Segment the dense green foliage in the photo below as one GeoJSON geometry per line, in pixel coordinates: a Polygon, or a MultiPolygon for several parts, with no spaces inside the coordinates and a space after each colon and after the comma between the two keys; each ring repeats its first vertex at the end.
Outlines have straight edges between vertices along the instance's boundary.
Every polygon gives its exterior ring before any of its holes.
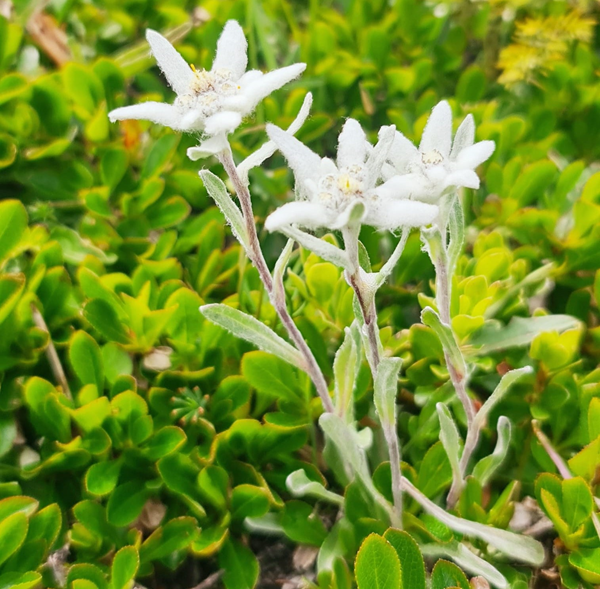
{"type": "MultiPolygon", "coordinates": [[[[272,546],[284,554],[277,579],[305,574],[319,588],[426,587],[418,544],[438,543],[445,551],[424,553],[430,565],[442,554],[460,563],[458,536],[407,499],[404,533],[387,529],[354,481],[345,486],[315,424],[322,408],[306,375],[267,352],[257,350],[206,320],[197,310],[202,303],[221,302],[255,316],[284,336],[256,274],[229,231],[185,153],[195,139],[142,121],[109,125],[107,111],[128,103],[173,97],[141,40],[148,26],[167,34],[190,63],[209,67],[223,22],[236,17],[248,34],[250,66],[266,70],[301,60],[309,65],[303,77],[267,99],[232,138],[235,157],[242,159],[263,142],[265,120],[288,126],[309,89],[315,95],[313,113],[297,136],[323,154],[333,152],[341,118],[353,116],[371,131],[391,122],[408,137],[418,139],[433,104],[448,98],[457,121],[473,112],[479,139],[495,139],[498,148],[482,171],[482,188],[464,191],[468,246],[459,260],[452,301],[452,325],[465,353],[477,366],[469,391],[481,403],[488,397],[509,368],[534,367],[491,412],[476,458],[493,453],[498,415],[508,416],[514,426],[508,457],[493,478],[470,476],[455,511],[464,518],[506,529],[516,509],[523,531],[543,515],[553,523],[539,537],[549,548],[545,574],[570,589],[600,584],[600,539],[592,517],[600,500],[600,215],[598,43],[593,14],[585,2],[443,2],[435,6],[415,0],[319,2],[212,0],[201,3],[125,1],[117,3],[51,2],[41,12],[37,4],[16,2],[10,15],[0,16],[0,587],[131,588],[134,579],[145,587],[190,588],[217,570],[226,589],[251,589],[269,567],[272,546]],[[316,564],[295,570],[290,554],[298,544],[322,548],[316,564]],[[564,476],[547,452],[553,446],[574,477],[564,476]],[[542,513],[521,500],[534,496],[542,513]],[[348,517],[334,525],[340,504],[348,517]],[[387,575],[374,575],[380,562],[387,575]]],[[[436,403],[445,401],[460,417],[436,331],[420,323],[420,309],[434,305],[431,265],[416,233],[411,236],[397,271],[377,296],[385,355],[401,357],[399,432],[403,449],[403,473],[429,498],[439,502],[451,486],[452,468],[440,441],[436,403]]],[[[338,268],[303,250],[295,250],[284,282],[295,320],[333,387],[332,359],[354,317],[352,291],[338,268]]],[[[374,430],[372,464],[376,489],[390,496],[389,467],[373,408],[373,382],[363,359],[354,391],[357,420],[374,430]]],[[[276,156],[251,174],[255,212],[259,221],[290,196],[291,175],[276,156]]],[[[532,586],[543,573],[508,563],[482,541],[470,542],[519,589],[532,586]]],[[[393,248],[395,236],[364,229],[361,237],[373,265],[381,265],[393,248]]],[[[432,588],[468,587],[465,574],[441,559],[429,574],[432,588]]],[[[261,235],[271,265],[286,242],[280,235],[261,235]]]]}

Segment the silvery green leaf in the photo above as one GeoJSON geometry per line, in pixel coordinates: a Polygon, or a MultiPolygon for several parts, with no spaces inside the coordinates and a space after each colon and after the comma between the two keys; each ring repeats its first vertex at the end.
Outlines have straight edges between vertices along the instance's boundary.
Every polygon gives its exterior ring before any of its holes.
{"type": "Polygon", "coordinates": [[[448,271],[451,279],[458,260],[462,252],[464,240],[464,215],[460,197],[458,194],[454,196],[450,209],[448,229],[449,229],[448,260],[448,271]]]}
{"type": "Polygon", "coordinates": [[[289,262],[294,246],[294,240],[290,239],[289,238],[274,267],[273,274],[274,296],[277,297],[281,297],[281,301],[285,301],[285,292],[283,292],[283,280],[284,274],[289,262]]]}
{"type": "Polygon", "coordinates": [[[460,462],[461,438],[455,422],[448,408],[444,403],[438,402],[436,406],[440,424],[440,439],[448,457],[451,466],[453,477],[453,486],[458,492],[463,486],[463,481],[459,464],[460,462]]]}
{"type": "Polygon", "coordinates": [[[542,282],[546,282],[556,268],[555,262],[550,262],[527,274],[519,283],[508,288],[502,297],[493,303],[485,310],[484,314],[486,318],[491,318],[495,316],[517,293],[526,286],[530,286],[542,282]]]}
{"type": "Polygon", "coordinates": [[[454,516],[450,514],[429,499],[406,478],[402,477],[403,489],[414,499],[418,502],[425,511],[453,530],[468,536],[479,538],[514,560],[538,567],[545,561],[545,553],[543,545],[532,538],[454,516]]]}
{"type": "Polygon", "coordinates": [[[313,252],[323,259],[332,263],[340,268],[349,269],[350,265],[346,252],[322,239],[320,239],[293,226],[287,226],[280,229],[284,234],[293,239],[305,248],[313,252]]]}
{"type": "Polygon", "coordinates": [[[473,427],[481,427],[491,411],[503,398],[507,393],[512,384],[513,384],[527,375],[533,373],[533,367],[527,366],[522,368],[509,371],[503,376],[490,397],[486,401],[477,413],[474,420],[473,427]]]}
{"type": "Polygon", "coordinates": [[[297,350],[267,326],[251,316],[238,310],[223,304],[211,304],[200,307],[200,311],[207,319],[232,333],[242,339],[248,341],[264,351],[270,353],[303,370],[305,369],[303,358],[297,350]]]}
{"type": "Polygon", "coordinates": [[[509,587],[507,579],[493,566],[472,552],[465,546],[454,539],[453,541],[442,544],[432,544],[420,545],[419,548],[424,556],[439,557],[447,557],[451,559],[464,570],[475,575],[480,575],[486,578],[490,584],[500,589],[505,589],[509,587]]]}
{"type": "Polygon", "coordinates": [[[290,492],[295,497],[311,496],[337,505],[342,506],[344,501],[343,497],[326,489],[322,484],[315,481],[310,480],[302,468],[291,473],[286,480],[286,486],[290,492]]]}
{"type": "Polygon", "coordinates": [[[450,326],[442,322],[437,312],[430,307],[425,307],[421,313],[421,318],[423,323],[434,331],[440,340],[444,351],[448,354],[455,369],[459,372],[461,376],[466,376],[467,372],[467,368],[463,356],[455,339],[454,335],[450,326]]]}
{"type": "Polygon", "coordinates": [[[373,431],[370,427],[366,427],[361,430],[355,432],[356,436],[356,441],[360,449],[364,451],[368,450],[372,447],[373,443],[373,431]]]}
{"type": "Polygon", "coordinates": [[[348,519],[345,517],[336,522],[323,542],[319,551],[317,559],[317,572],[333,570],[333,566],[336,559],[340,557],[344,559],[348,553],[354,550],[355,538],[355,528],[348,519]]]}
{"type": "Polygon", "coordinates": [[[345,336],[341,346],[336,353],[333,367],[335,379],[334,402],[337,414],[344,418],[347,423],[352,423],[354,411],[353,395],[359,367],[359,352],[357,344],[360,340],[354,333],[357,329],[355,321],[352,326],[345,329],[345,336]]]}
{"type": "Polygon", "coordinates": [[[378,366],[374,386],[374,401],[375,407],[383,426],[384,430],[391,430],[395,434],[396,412],[396,398],[398,387],[398,377],[402,364],[402,358],[382,358],[378,366]]]}
{"type": "Polygon", "coordinates": [[[479,355],[486,355],[492,352],[512,347],[517,347],[529,345],[537,335],[545,332],[556,331],[560,333],[572,329],[580,328],[581,324],[579,320],[572,316],[560,314],[525,318],[519,317],[513,317],[508,324],[504,325],[498,321],[489,321],[469,339],[468,345],[462,347],[465,354],[474,356],[479,355]]]}
{"type": "Polygon", "coordinates": [[[498,434],[497,442],[493,453],[480,460],[475,466],[473,470],[473,476],[484,486],[488,483],[492,476],[501,465],[505,458],[508,451],[511,434],[511,423],[507,417],[501,416],[498,420],[497,430],[498,434]]]}
{"type": "Polygon", "coordinates": [[[271,512],[262,516],[256,517],[246,517],[244,520],[244,524],[247,529],[252,532],[267,535],[286,535],[280,521],[279,514],[271,512]]]}
{"type": "Polygon", "coordinates": [[[382,494],[376,488],[371,478],[365,454],[359,444],[358,435],[354,429],[348,425],[338,416],[332,413],[326,413],[321,415],[319,422],[321,428],[329,439],[335,446],[344,462],[349,465],[355,474],[376,502],[393,518],[393,512],[392,507],[382,494]]]}
{"type": "Polygon", "coordinates": [[[242,214],[228,192],[225,185],[219,177],[207,170],[201,170],[199,174],[209,194],[223,214],[231,227],[233,233],[236,238],[247,251],[249,250],[249,243],[248,236],[242,214]]]}

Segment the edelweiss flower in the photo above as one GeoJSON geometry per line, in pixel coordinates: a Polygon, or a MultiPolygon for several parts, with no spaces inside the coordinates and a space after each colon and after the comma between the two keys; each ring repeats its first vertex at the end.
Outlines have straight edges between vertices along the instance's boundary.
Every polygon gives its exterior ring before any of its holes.
{"type": "Polygon", "coordinates": [[[393,140],[395,127],[382,127],[378,142],[374,147],[370,145],[360,124],[355,119],[348,119],[344,125],[339,140],[336,164],[330,159],[320,157],[291,135],[272,125],[267,125],[267,133],[286,158],[295,175],[298,201],[285,204],[268,217],[265,224],[266,230],[273,231],[293,224],[312,229],[322,227],[340,229],[355,221],[382,229],[394,229],[404,226],[421,226],[431,223],[437,214],[439,207],[428,204],[382,197],[382,192],[389,192],[385,185],[375,186],[381,175],[381,169],[393,140]]]}
{"type": "Polygon", "coordinates": [[[399,198],[408,198],[424,202],[434,203],[450,189],[456,187],[479,188],[480,181],[474,169],[489,158],[495,149],[495,143],[491,141],[482,141],[474,144],[475,127],[472,115],[468,115],[460,125],[452,143],[452,116],[450,106],[445,100],[435,106],[428,120],[418,149],[401,133],[397,132],[388,157],[390,164],[386,164],[383,169],[383,177],[388,180],[385,185],[389,191],[388,196],[399,198]]]}
{"type": "Polygon", "coordinates": [[[245,116],[252,112],[258,103],[269,94],[300,75],[305,69],[305,64],[299,63],[264,74],[256,70],[245,72],[247,64],[247,43],[240,25],[232,19],[226,23],[218,42],[216,54],[211,71],[197,70],[188,64],[166,38],[151,29],[145,34],[158,64],[177,96],[173,104],[150,102],[115,109],[109,113],[110,120],[143,119],[184,132],[203,132],[209,136],[224,136],[237,128],[245,116]]]}

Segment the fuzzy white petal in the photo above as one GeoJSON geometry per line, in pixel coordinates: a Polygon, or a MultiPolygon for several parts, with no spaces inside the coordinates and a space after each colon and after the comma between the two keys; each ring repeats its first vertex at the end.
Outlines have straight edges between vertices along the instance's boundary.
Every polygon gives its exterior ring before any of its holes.
{"type": "Polygon", "coordinates": [[[318,170],[318,176],[320,177],[324,176],[328,174],[337,174],[339,170],[338,169],[334,161],[329,158],[325,157],[321,159],[318,170]]]}
{"type": "Polygon", "coordinates": [[[227,148],[227,143],[226,134],[222,133],[201,142],[198,146],[192,147],[187,150],[187,157],[193,161],[196,161],[216,154],[227,148]]]}
{"type": "Polygon", "coordinates": [[[433,109],[425,127],[419,149],[422,153],[426,153],[436,150],[444,157],[448,157],[450,152],[452,139],[452,115],[450,106],[447,101],[440,101],[433,109]]]}
{"type": "Polygon", "coordinates": [[[243,75],[238,81],[238,86],[239,84],[242,90],[255,81],[263,76],[265,74],[259,70],[250,70],[243,74],[243,75]]]}
{"type": "Polygon", "coordinates": [[[370,209],[364,223],[380,229],[393,230],[403,227],[419,227],[427,225],[433,222],[437,215],[439,210],[437,206],[420,202],[408,200],[396,200],[392,201],[382,201],[379,207],[370,209]]]}
{"type": "Polygon", "coordinates": [[[204,125],[205,132],[209,135],[216,135],[220,133],[231,133],[241,124],[242,116],[239,112],[229,111],[221,111],[207,118],[204,125]]]}
{"type": "Polygon", "coordinates": [[[180,113],[177,108],[170,104],[155,102],[146,102],[135,105],[127,106],[115,109],[108,114],[110,122],[114,122],[118,120],[147,120],[177,130],[187,130],[182,127],[182,118],[180,113]]]}
{"type": "Polygon", "coordinates": [[[390,163],[386,162],[385,161],[382,167],[381,176],[384,181],[386,181],[393,177],[393,176],[397,175],[397,172],[395,168],[390,163]]]}
{"type": "Polygon", "coordinates": [[[435,200],[430,197],[430,184],[422,174],[414,173],[410,174],[396,175],[388,180],[383,184],[377,187],[374,191],[381,199],[407,199],[411,198],[417,200],[435,200]]]}
{"type": "Polygon", "coordinates": [[[194,74],[191,68],[179,53],[167,39],[154,30],[148,29],[146,32],[146,38],[151,47],[151,51],[168,82],[173,89],[178,95],[187,93],[194,74]]]}
{"type": "Polygon", "coordinates": [[[230,20],[226,24],[217,43],[217,49],[211,72],[221,69],[232,71],[233,80],[238,80],[245,72],[247,65],[247,49],[248,45],[242,29],[238,22],[234,20],[230,20]]]}
{"type": "Polygon", "coordinates": [[[264,98],[281,87],[299,76],[306,69],[306,64],[302,63],[298,63],[289,66],[271,71],[244,84],[242,91],[243,95],[248,99],[248,107],[251,111],[264,98]]]}
{"type": "Polygon", "coordinates": [[[274,125],[269,124],[266,128],[268,136],[275,143],[286,159],[295,176],[297,184],[301,184],[310,179],[314,180],[318,180],[318,173],[321,166],[321,158],[293,136],[274,125]]]}
{"type": "Polygon", "coordinates": [[[453,186],[460,187],[465,187],[474,189],[478,189],[480,185],[480,180],[477,174],[473,170],[467,169],[462,169],[451,173],[447,176],[444,182],[445,187],[453,186]]]}
{"type": "Polygon", "coordinates": [[[415,145],[401,133],[398,130],[395,134],[393,142],[389,152],[389,159],[398,173],[402,173],[406,171],[408,164],[420,158],[419,151],[415,145]]]}
{"type": "Polygon", "coordinates": [[[265,222],[265,228],[269,231],[275,231],[292,224],[311,229],[315,229],[321,227],[328,227],[335,217],[330,210],[322,204],[303,201],[301,202],[291,202],[283,205],[268,216],[265,222]]]}
{"type": "Polygon", "coordinates": [[[360,223],[365,218],[366,210],[364,203],[360,200],[356,200],[349,204],[342,212],[337,215],[335,219],[326,226],[331,229],[341,229],[347,226],[352,222],[353,224],[360,223]]]}
{"type": "Polygon", "coordinates": [[[359,122],[354,119],[349,118],[346,121],[338,138],[337,161],[338,168],[348,167],[354,165],[361,165],[365,162],[367,150],[367,138],[359,122]]]}
{"type": "MultiPolygon", "coordinates": [[[[265,143],[257,150],[251,154],[237,166],[238,172],[242,178],[247,178],[249,170],[262,164],[267,159],[273,155],[277,149],[276,144],[271,140],[265,143]]],[[[313,100],[312,94],[309,91],[306,95],[300,110],[294,120],[287,129],[287,133],[295,134],[301,127],[309,116],[313,100]]]]}
{"type": "Polygon", "coordinates": [[[459,126],[455,135],[450,156],[452,159],[456,158],[461,151],[473,145],[475,136],[475,126],[473,116],[469,113],[459,126]]]}
{"type": "Polygon", "coordinates": [[[495,141],[487,141],[479,142],[461,151],[457,156],[455,161],[458,166],[473,169],[491,157],[491,156],[495,149],[495,141]]]}
{"type": "Polygon", "coordinates": [[[381,175],[383,165],[388,157],[390,149],[394,141],[396,132],[394,125],[381,127],[378,136],[378,142],[371,151],[367,160],[367,166],[370,186],[373,186],[378,180],[381,175]]]}

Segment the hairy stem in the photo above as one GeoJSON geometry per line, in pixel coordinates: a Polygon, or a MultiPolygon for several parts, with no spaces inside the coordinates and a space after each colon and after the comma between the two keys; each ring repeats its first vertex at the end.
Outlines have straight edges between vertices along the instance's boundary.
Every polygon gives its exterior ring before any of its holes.
{"type": "Polygon", "coordinates": [[[328,412],[334,412],[334,408],[325,378],[317,363],[315,358],[289,313],[285,300],[283,285],[276,287],[263,255],[256,229],[250,194],[248,188],[241,179],[236,169],[231,150],[228,148],[219,154],[219,159],[232,183],[239,200],[248,235],[249,245],[248,257],[256,268],[276,311],[290,338],[304,358],[306,371],[315,386],[324,408],[328,412]]]}
{"type": "MultiPolygon", "coordinates": [[[[444,350],[444,355],[451,381],[457,396],[465,411],[467,419],[467,434],[460,462],[460,467],[462,480],[459,486],[455,480],[452,485],[447,500],[448,506],[453,507],[457,502],[466,473],[469,461],[478,444],[480,428],[475,419],[475,407],[467,392],[467,375],[462,373],[453,363],[451,355],[448,350],[444,350]]],[[[436,301],[440,318],[444,323],[452,328],[450,308],[451,302],[451,279],[445,239],[439,238],[437,247],[430,247],[436,274],[436,301]]]]}
{"type": "MultiPolygon", "coordinates": [[[[377,313],[373,289],[377,287],[366,284],[361,275],[358,252],[358,237],[360,226],[345,228],[342,232],[346,251],[352,270],[347,272],[349,282],[353,289],[362,312],[367,338],[367,356],[374,382],[381,359],[380,354],[380,342],[377,321],[377,313]]],[[[400,462],[400,450],[397,432],[384,426],[384,433],[388,447],[390,462],[394,505],[393,514],[393,525],[402,528],[402,480],[400,462]]],[[[402,252],[405,241],[401,241],[394,254],[402,252]]]]}

